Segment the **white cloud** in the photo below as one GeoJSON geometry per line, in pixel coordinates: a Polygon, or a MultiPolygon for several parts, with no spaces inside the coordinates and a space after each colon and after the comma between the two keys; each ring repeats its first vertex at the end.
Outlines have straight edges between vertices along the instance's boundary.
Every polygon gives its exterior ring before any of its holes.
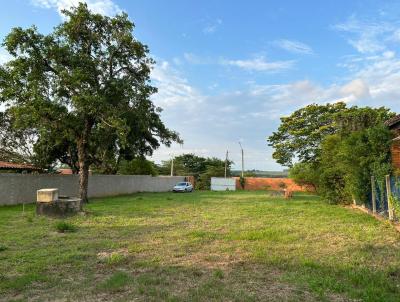
{"type": "Polygon", "coordinates": [[[385,40],[389,39],[393,39],[396,35],[396,27],[391,24],[384,22],[365,22],[358,19],[354,16],[351,16],[346,22],[339,24],[335,25],[334,28],[339,31],[350,33],[353,37],[348,39],[348,41],[358,52],[363,53],[374,53],[382,51],[386,49],[385,40]]]}
{"type": "Polygon", "coordinates": [[[189,85],[186,79],[179,75],[178,71],[173,68],[167,61],[161,61],[161,63],[157,63],[151,74],[151,78],[158,88],[158,93],[154,97],[155,103],[163,108],[167,107],[180,106],[191,108],[202,102],[204,98],[196,89],[189,85]]]}
{"type": "Polygon", "coordinates": [[[87,3],[89,9],[96,13],[105,15],[112,16],[122,11],[117,4],[116,4],[111,0],[31,0],[33,5],[44,8],[51,9],[56,9],[58,13],[62,16],[61,10],[66,9],[70,9],[71,7],[75,7],[80,3],[78,2],[83,2],[87,3]]]}
{"type": "Polygon", "coordinates": [[[299,108],[311,103],[317,103],[338,102],[355,103],[361,101],[365,101],[370,99],[370,89],[367,83],[361,79],[355,79],[339,85],[334,83],[324,87],[308,80],[303,80],[285,84],[273,85],[252,85],[250,95],[265,99],[263,110],[251,113],[254,116],[269,116],[277,119],[280,115],[292,112],[294,109],[299,108]]]}
{"type": "Polygon", "coordinates": [[[294,61],[267,61],[264,56],[259,56],[252,59],[242,60],[222,60],[221,63],[225,65],[235,66],[244,69],[251,71],[255,71],[274,72],[289,69],[293,67],[294,61]]]}
{"type": "Polygon", "coordinates": [[[222,24],[222,20],[218,18],[214,21],[206,25],[203,29],[203,33],[206,34],[211,34],[215,33],[218,27],[222,24]]]}
{"type": "Polygon", "coordinates": [[[340,90],[340,94],[344,95],[345,97],[341,100],[345,102],[350,102],[355,101],[361,99],[366,99],[370,97],[369,87],[368,86],[363,80],[359,79],[356,79],[344,85],[340,90]]]}
{"type": "Polygon", "coordinates": [[[304,43],[298,41],[283,39],[281,40],[275,41],[274,44],[281,48],[293,53],[308,54],[313,54],[313,51],[311,47],[304,43]]]}

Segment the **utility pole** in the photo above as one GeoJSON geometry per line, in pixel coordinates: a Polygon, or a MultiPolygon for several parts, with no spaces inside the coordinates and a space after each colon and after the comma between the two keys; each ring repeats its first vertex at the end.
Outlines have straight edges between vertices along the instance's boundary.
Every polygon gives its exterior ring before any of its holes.
{"type": "Polygon", "coordinates": [[[239,143],[241,150],[242,168],[241,175],[243,179],[244,176],[244,152],[241,144],[239,140],[239,143]]]}
{"type": "Polygon", "coordinates": [[[174,162],[174,157],[172,157],[171,162],[171,169],[170,176],[173,176],[174,162]]]}
{"type": "Polygon", "coordinates": [[[225,178],[227,178],[227,171],[228,157],[228,149],[226,152],[225,167],[225,178]]]}

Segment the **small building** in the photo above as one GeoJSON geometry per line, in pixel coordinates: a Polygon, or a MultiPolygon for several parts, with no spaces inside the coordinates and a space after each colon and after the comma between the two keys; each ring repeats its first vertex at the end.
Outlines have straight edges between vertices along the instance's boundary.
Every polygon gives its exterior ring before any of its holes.
{"type": "Polygon", "coordinates": [[[392,164],[394,169],[399,169],[400,171],[400,114],[390,119],[385,122],[385,125],[389,127],[389,129],[393,132],[395,136],[393,140],[392,139],[391,152],[392,164]]]}
{"type": "Polygon", "coordinates": [[[29,164],[18,163],[14,163],[10,162],[0,161],[0,173],[29,173],[41,171],[41,168],[39,168],[29,164]]]}

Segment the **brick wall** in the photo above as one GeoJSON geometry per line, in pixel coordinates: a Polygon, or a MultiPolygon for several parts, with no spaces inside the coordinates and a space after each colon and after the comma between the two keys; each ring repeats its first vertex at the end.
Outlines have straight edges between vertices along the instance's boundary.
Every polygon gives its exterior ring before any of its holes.
{"type": "MultiPolygon", "coordinates": [[[[288,178],[267,178],[249,177],[245,177],[246,181],[245,190],[282,190],[280,184],[284,183],[287,189],[293,191],[303,191],[301,192],[309,191],[313,190],[304,186],[300,186],[293,181],[292,179],[288,178]]],[[[241,191],[241,188],[238,177],[236,177],[236,188],[241,191]]]]}

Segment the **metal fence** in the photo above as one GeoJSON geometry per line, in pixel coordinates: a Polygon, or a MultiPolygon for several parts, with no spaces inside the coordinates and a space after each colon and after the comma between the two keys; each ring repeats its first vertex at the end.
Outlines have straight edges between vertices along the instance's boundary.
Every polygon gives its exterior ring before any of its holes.
{"type": "Polygon", "coordinates": [[[373,214],[377,214],[385,217],[391,220],[398,220],[395,216],[394,203],[400,201],[400,178],[392,175],[388,175],[383,179],[376,179],[373,175],[371,178],[371,191],[369,192],[369,196],[368,201],[365,205],[373,214]]]}

